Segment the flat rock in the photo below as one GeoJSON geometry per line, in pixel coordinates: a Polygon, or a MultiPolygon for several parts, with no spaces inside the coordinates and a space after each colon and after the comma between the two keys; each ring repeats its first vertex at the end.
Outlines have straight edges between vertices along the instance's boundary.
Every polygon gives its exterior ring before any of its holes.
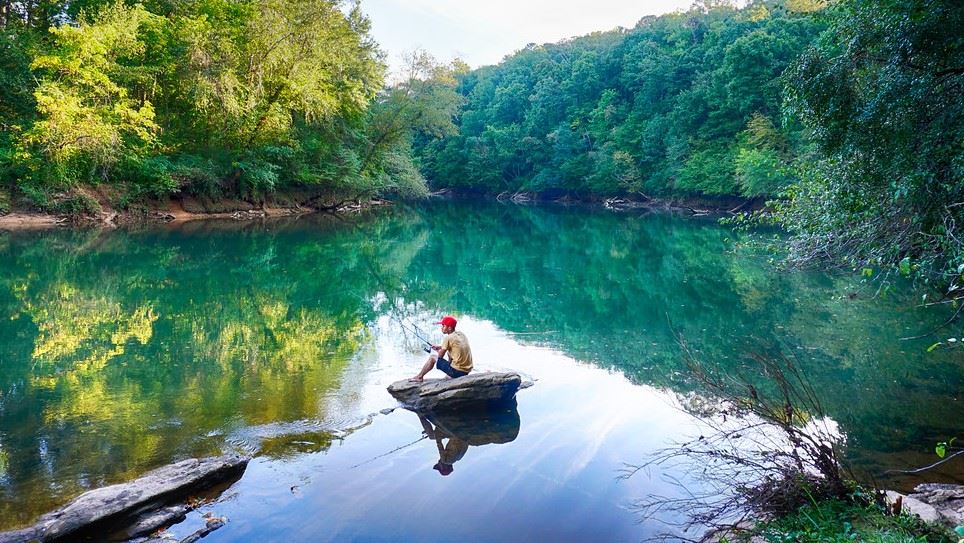
{"type": "Polygon", "coordinates": [[[420,383],[404,380],[395,382],[388,387],[388,392],[408,408],[419,411],[457,410],[513,404],[516,393],[522,385],[522,378],[516,373],[483,372],[452,379],[427,379],[420,383]]]}
{"type": "Polygon", "coordinates": [[[186,504],[177,504],[169,507],[165,507],[155,511],[150,511],[141,516],[130,526],[125,531],[125,536],[130,539],[148,535],[161,528],[183,520],[186,518],[187,513],[191,511],[191,507],[186,504]]]}
{"type": "Polygon", "coordinates": [[[22,530],[0,533],[0,543],[45,542],[63,541],[80,533],[161,507],[194,491],[224,480],[243,471],[250,459],[232,455],[203,459],[190,459],[156,469],[131,482],[101,488],[84,493],[62,508],[42,516],[34,526],[22,530]]]}
{"type": "Polygon", "coordinates": [[[909,496],[904,495],[891,491],[886,491],[887,501],[892,504],[897,502],[897,498],[901,498],[902,506],[902,511],[908,514],[915,515],[925,522],[940,522],[942,517],[936,508],[929,504],[909,496]]]}
{"type": "Polygon", "coordinates": [[[917,486],[908,497],[929,505],[936,509],[943,521],[951,526],[964,525],[964,485],[926,483],[917,486]]]}

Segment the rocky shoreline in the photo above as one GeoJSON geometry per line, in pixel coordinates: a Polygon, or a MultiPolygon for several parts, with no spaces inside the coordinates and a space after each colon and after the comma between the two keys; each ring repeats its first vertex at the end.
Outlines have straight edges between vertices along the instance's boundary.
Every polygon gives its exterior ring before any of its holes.
{"type": "Polygon", "coordinates": [[[763,209],[765,202],[762,198],[724,197],[683,197],[655,198],[640,194],[626,194],[606,197],[590,194],[577,194],[557,192],[542,193],[538,192],[504,192],[496,194],[474,191],[444,189],[431,194],[435,197],[442,197],[456,199],[468,199],[481,198],[522,205],[552,203],[550,204],[600,206],[613,211],[629,211],[633,210],[678,212],[698,215],[730,214],[763,209]]]}
{"type": "MultiPolygon", "coordinates": [[[[120,210],[103,195],[88,196],[90,211],[67,213],[46,212],[26,207],[17,207],[6,213],[0,213],[0,231],[47,229],[61,227],[117,227],[126,225],[175,223],[202,220],[253,220],[324,212],[351,213],[378,206],[390,205],[391,201],[379,198],[344,198],[334,194],[309,192],[279,194],[259,203],[240,199],[209,200],[188,196],[181,196],[143,203],[120,210]]],[[[658,199],[635,195],[627,195],[602,198],[592,195],[548,194],[527,192],[492,194],[447,190],[431,193],[430,197],[461,199],[485,198],[522,205],[540,203],[598,206],[617,212],[636,211],[652,211],[685,213],[695,216],[730,214],[762,208],[763,202],[757,199],[729,198],[678,198],[658,199]]]]}
{"type": "MultiPolygon", "coordinates": [[[[187,497],[196,493],[223,485],[222,490],[239,479],[251,458],[232,455],[218,457],[201,459],[189,459],[156,469],[131,482],[114,485],[85,492],[66,505],[39,518],[35,524],[26,528],[0,533],[0,543],[55,543],[87,540],[140,541],[156,531],[181,521],[197,504],[187,497]]],[[[183,543],[197,540],[226,523],[225,518],[207,518],[206,526],[186,539],[183,543]]]]}
{"type": "Polygon", "coordinates": [[[917,486],[912,493],[906,495],[891,491],[886,492],[888,503],[892,505],[895,511],[901,511],[911,514],[916,515],[926,522],[940,523],[951,528],[964,525],[964,485],[925,483],[917,486]]]}

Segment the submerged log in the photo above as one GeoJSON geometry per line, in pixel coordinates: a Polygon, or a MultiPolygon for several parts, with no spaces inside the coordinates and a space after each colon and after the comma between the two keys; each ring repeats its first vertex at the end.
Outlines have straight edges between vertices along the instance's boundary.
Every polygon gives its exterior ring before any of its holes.
{"type": "MultiPolygon", "coordinates": [[[[82,540],[84,535],[97,531],[102,532],[127,524],[145,520],[142,514],[165,506],[192,493],[229,479],[239,477],[250,459],[243,457],[230,455],[214,458],[186,460],[154,470],[131,482],[106,487],[86,492],[62,508],[42,516],[34,526],[16,531],[0,533],[0,543],[38,542],[42,543],[72,540],[82,540]]],[[[178,508],[163,513],[172,513],[170,517],[175,519],[183,515],[178,508]]],[[[158,527],[157,522],[148,522],[152,528],[158,527]]]]}
{"type": "Polygon", "coordinates": [[[452,379],[427,379],[422,382],[398,381],[388,386],[388,392],[408,408],[418,411],[438,411],[510,405],[514,403],[516,393],[523,385],[521,377],[515,373],[484,372],[452,379]]]}

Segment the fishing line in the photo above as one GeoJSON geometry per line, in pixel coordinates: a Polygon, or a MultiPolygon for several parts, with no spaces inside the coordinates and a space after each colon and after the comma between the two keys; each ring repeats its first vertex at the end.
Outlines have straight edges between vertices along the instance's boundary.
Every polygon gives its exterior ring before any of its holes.
{"type": "Polygon", "coordinates": [[[367,464],[416,444],[423,440],[428,439],[428,435],[424,435],[416,440],[407,444],[398,447],[392,450],[350,467],[349,469],[354,469],[363,465],[367,464]]]}

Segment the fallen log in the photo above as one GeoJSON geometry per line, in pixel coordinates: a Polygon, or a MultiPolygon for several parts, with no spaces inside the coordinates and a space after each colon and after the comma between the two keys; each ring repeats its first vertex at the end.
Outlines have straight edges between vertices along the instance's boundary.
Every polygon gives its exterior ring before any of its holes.
{"type": "Polygon", "coordinates": [[[398,381],[388,386],[388,392],[406,407],[416,411],[438,411],[482,408],[514,405],[516,392],[523,387],[522,377],[515,373],[484,372],[452,379],[427,379],[421,382],[414,382],[407,380],[398,381]]]}
{"type": "Polygon", "coordinates": [[[214,458],[186,460],[154,470],[131,482],[100,488],[84,493],[62,508],[44,515],[32,527],[0,534],[0,543],[17,543],[36,542],[41,543],[83,540],[86,533],[103,533],[142,522],[141,527],[155,529],[165,522],[183,518],[184,511],[176,506],[159,512],[160,520],[151,513],[193,493],[229,479],[240,477],[250,458],[228,455],[214,458]]]}

